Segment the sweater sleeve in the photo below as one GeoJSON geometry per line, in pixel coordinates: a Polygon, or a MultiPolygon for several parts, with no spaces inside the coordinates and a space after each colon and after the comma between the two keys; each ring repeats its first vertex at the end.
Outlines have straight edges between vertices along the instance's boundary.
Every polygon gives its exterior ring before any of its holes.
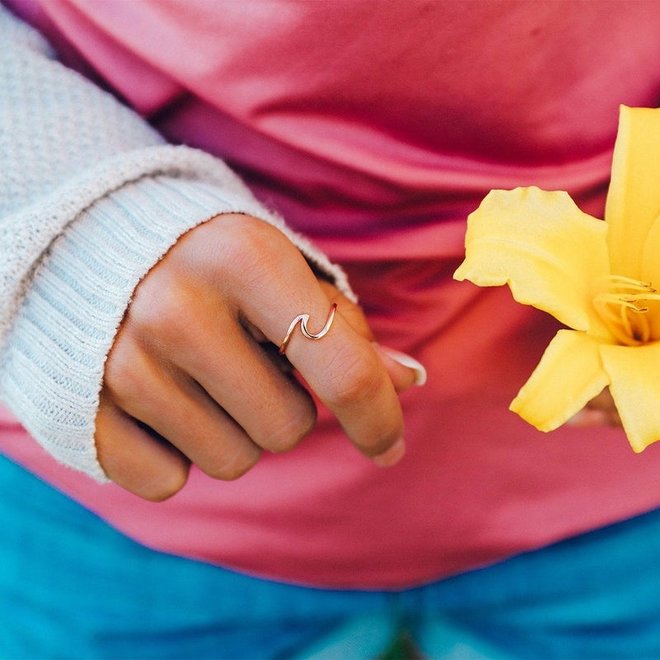
{"type": "Polygon", "coordinates": [[[199,150],[168,145],[146,122],[107,93],[55,60],[46,41],[0,6],[0,248],[0,397],[44,448],[58,460],[103,482],[106,478],[94,450],[94,426],[105,360],[132,294],[139,281],[185,232],[220,213],[246,213],[277,226],[296,244],[310,262],[352,298],[344,273],[255,199],[241,181],[221,161],[199,150]]]}

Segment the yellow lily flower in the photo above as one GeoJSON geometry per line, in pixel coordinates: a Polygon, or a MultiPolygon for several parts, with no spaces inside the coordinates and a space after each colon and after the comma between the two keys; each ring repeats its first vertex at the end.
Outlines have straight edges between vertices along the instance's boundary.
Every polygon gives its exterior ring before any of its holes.
{"type": "Polygon", "coordinates": [[[534,372],[509,407],[541,431],[552,431],[575,414],[608,385],[632,448],[638,452],[660,438],[660,109],[629,108],[622,105],[604,222],[581,212],[565,191],[546,192],[534,187],[491,191],[468,220],[465,259],[454,275],[457,280],[468,280],[482,287],[508,284],[515,300],[550,313],[569,329],[561,329],[550,343],[534,372]]]}

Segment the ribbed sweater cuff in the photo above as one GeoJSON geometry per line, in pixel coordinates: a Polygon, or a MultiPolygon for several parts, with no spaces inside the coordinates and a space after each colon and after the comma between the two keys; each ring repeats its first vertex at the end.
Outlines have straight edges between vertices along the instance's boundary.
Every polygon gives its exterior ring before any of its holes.
{"type": "Polygon", "coordinates": [[[280,220],[252,199],[233,195],[211,184],[160,175],[130,183],[101,199],[84,211],[53,244],[39,266],[10,333],[3,356],[2,383],[3,398],[32,434],[56,459],[101,481],[107,480],[97,458],[93,437],[105,360],[131,297],[139,281],[185,232],[220,213],[243,213],[255,216],[278,226],[294,241],[316,268],[324,272],[351,296],[344,274],[304,240],[287,229],[280,220]]]}

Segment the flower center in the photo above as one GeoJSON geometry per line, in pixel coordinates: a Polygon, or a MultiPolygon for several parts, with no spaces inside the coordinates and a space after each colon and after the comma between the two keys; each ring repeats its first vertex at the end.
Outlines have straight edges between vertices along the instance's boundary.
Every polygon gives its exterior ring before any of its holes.
{"type": "Polygon", "coordinates": [[[656,303],[660,302],[660,293],[648,283],[621,276],[613,275],[606,278],[601,289],[593,298],[593,305],[601,319],[619,343],[629,346],[636,346],[644,344],[651,340],[651,324],[649,316],[650,307],[657,307],[656,303]]]}

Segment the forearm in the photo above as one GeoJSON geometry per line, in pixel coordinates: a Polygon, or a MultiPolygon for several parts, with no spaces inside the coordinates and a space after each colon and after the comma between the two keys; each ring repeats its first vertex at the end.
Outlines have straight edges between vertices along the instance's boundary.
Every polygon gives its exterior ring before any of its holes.
{"type": "Polygon", "coordinates": [[[0,301],[0,395],[38,440],[61,461],[102,479],[93,444],[94,420],[103,374],[103,364],[132,294],[139,281],[185,232],[216,215],[231,212],[249,214],[276,225],[292,238],[308,258],[346,288],[342,273],[260,204],[223,162],[194,149],[169,146],[138,116],[109,95],[50,58],[47,46],[33,33],[0,8],[0,88],[0,171],[9,173],[0,183],[0,279],[3,295],[0,301]]]}

